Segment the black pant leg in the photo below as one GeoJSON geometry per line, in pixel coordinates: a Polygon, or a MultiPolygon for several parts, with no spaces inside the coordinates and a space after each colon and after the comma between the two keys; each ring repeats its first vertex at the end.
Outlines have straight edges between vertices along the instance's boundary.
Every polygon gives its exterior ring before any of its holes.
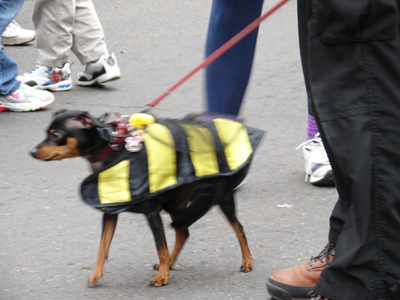
{"type": "Polygon", "coordinates": [[[336,238],[336,254],[333,263],[324,270],[316,290],[326,297],[336,300],[373,299],[400,299],[400,287],[400,233],[400,131],[400,50],[398,1],[392,0],[377,1],[371,0],[348,1],[344,0],[302,0],[298,2],[304,9],[299,8],[299,23],[306,18],[306,28],[299,26],[301,49],[307,49],[301,53],[306,83],[313,111],[332,166],[340,198],[332,214],[330,239],[336,238]],[[335,233],[334,223],[339,220],[340,230],[335,233]]]}

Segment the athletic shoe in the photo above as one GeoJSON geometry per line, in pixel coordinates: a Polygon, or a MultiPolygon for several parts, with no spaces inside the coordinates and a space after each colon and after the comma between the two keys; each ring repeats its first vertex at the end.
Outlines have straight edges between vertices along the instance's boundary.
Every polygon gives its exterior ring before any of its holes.
{"type": "Polygon", "coordinates": [[[10,110],[7,108],[2,106],[1,102],[0,104],[0,112],[10,110]]]}
{"type": "Polygon", "coordinates": [[[320,277],[322,271],[330,264],[334,257],[335,253],[335,247],[331,244],[328,243],[324,249],[317,257],[311,257],[311,259],[301,265],[294,266],[290,268],[276,271],[269,277],[267,284],[268,293],[275,299],[282,300],[292,300],[292,298],[306,298],[309,293],[313,291],[320,277]]]}
{"type": "Polygon", "coordinates": [[[319,133],[317,133],[313,139],[308,140],[297,147],[296,150],[303,146],[303,153],[305,161],[305,169],[306,175],[305,180],[316,186],[334,186],[335,184],[331,166],[329,160],[319,133]]]}
{"type": "Polygon", "coordinates": [[[30,71],[24,74],[16,77],[17,79],[26,84],[36,89],[54,91],[52,92],[65,91],[69,91],[72,87],[71,72],[69,63],[65,63],[62,67],[57,68],[53,68],[41,65],[37,65],[30,71]]]}
{"type": "Polygon", "coordinates": [[[121,75],[120,74],[120,70],[117,64],[117,60],[113,52],[108,55],[102,55],[97,61],[93,62],[87,64],[85,70],[77,75],[78,79],[77,84],[81,86],[89,86],[98,84],[102,84],[109,81],[119,79],[121,75]]]}
{"type": "Polygon", "coordinates": [[[35,39],[35,31],[25,29],[21,28],[19,24],[14,20],[6,27],[6,28],[2,35],[1,42],[4,45],[19,45],[27,43],[35,39]]]}
{"type": "Polygon", "coordinates": [[[6,96],[0,95],[0,106],[6,108],[12,111],[20,112],[25,111],[33,111],[41,109],[51,104],[54,100],[54,96],[50,92],[37,90],[22,83],[19,89],[13,93],[6,96]]]}

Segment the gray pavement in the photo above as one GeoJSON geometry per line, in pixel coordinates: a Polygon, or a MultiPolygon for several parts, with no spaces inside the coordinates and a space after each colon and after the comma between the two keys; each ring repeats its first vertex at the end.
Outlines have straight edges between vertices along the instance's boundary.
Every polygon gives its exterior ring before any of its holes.
{"type": "MultiPolygon", "coordinates": [[[[317,188],[304,181],[303,153],[293,150],[306,139],[307,106],[297,42],[296,2],[292,0],[261,25],[254,69],[242,113],[248,125],[265,130],[267,134],[254,161],[248,183],[237,192],[238,216],[244,226],[255,263],[253,272],[246,274],[239,272],[241,257],[238,243],[234,233],[218,209],[214,209],[191,227],[191,237],[171,274],[169,285],[161,288],[152,288],[147,285],[156,273],[151,267],[157,260],[153,237],[142,215],[122,213],[110,251],[110,259],[106,265],[102,285],[96,288],[87,288],[87,280],[94,265],[100,238],[101,214],[81,202],[78,192],[79,183],[89,174],[88,165],[82,158],[49,163],[33,160],[27,152],[44,138],[44,131],[54,112],[60,109],[81,109],[99,115],[106,111],[132,114],[159,95],[202,61],[211,0],[134,0],[96,0],[95,5],[103,25],[109,50],[115,52],[123,77],[102,87],[75,87],[69,92],[55,93],[56,100],[51,106],[41,111],[27,113],[0,112],[0,143],[0,299],[268,299],[265,282],[273,271],[300,263],[321,250],[327,241],[328,219],[337,197],[335,188],[317,188]],[[291,208],[278,206],[288,204],[291,208]]],[[[204,100],[204,74],[200,72],[160,103],[152,112],[161,117],[181,117],[188,113],[202,111],[204,100]]],[[[32,42],[29,46],[4,48],[19,64],[21,74],[35,66],[36,51],[32,42]]],[[[23,27],[33,29],[31,18],[34,3],[27,0],[17,19],[23,27]]],[[[167,215],[163,215],[170,247],[174,244],[174,237],[167,215]]],[[[72,53],[74,79],[82,68],[72,53]]],[[[276,1],[266,0],[264,10],[273,5],[276,1]]]]}

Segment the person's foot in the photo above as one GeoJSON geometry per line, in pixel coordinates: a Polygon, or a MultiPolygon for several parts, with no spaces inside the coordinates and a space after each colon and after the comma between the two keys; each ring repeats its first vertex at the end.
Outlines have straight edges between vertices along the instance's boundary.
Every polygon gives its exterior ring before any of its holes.
{"type": "Polygon", "coordinates": [[[300,145],[297,149],[303,146],[303,153],[305,161],[306,182],[307,181],[316,186],[334,186],[335,184],[331,166],[323,144],[318,132],[313,139],[308,140],[300,145]]]}
{"type": "Polygon", "coordinates": [[[81,86],[89,86],[98,84],[102,84],[109,81],[119,79],[121,75],[120,72],[115,55],[112,52],[108,55],[102,55],[97,61],[86,64],[85,70],[77,75],[78,79],[77,84],[81,86]]]}
{"type": "Polygon", "coordinates": [[[31,70],[17,77],[21,82],[36,89],[43,90],[48,90],[54,92],[63,91],[67,91],[71,89],[72,85],[70,64],[65,62],[63,66],[54,68],[41,65],[37,65],[31,70]]]}
{"type": "Polygon", "coordinates": [[[320,277],[322,270],[328,266],[333,259],[335,252],[335,247],[329,243],[320,254],[315,257],[313,257],[308,261],[300,265],[294,266],[290,268],[276,271],[268,278],[267,287],[268,292],[274,299],[281,300],[292,300],[292,298],[307,298],[307,296],[315,287],[320,277]]]}
{"type": "Polygon", "coordinates": [[[35,31],[21,28],[19,24],[14,20],[13,20],[6,28],[2,35],[1,40],[1,44],[9,46],[10,45],[19,45],[27,43],[35,39],[35,31]]]}
{"type": "Polygon", "coordinates": [[[19,89],[13,93],[9,95],[0,95],[0,107],[5,108],[11,111],[19,112],[32,111],[38,110],[48,106],[54,101],[54,96],[50,92],[37,90],[22,83],[19,89]]]}

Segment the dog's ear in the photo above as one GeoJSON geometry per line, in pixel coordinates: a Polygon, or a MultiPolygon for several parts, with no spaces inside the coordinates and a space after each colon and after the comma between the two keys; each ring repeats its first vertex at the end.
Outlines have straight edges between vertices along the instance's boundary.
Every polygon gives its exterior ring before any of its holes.
{"type": "Polygon", "coordinates": [[[57,110],[59,111],[54,112],[53,117],[57,116],[58,115],[67,111],[66,109],[60,109],[62,110],[57,110]]]}
{"type": "Polygon", "coordinates": [[[102,121],[92,116],[87,112],[82,112],[84,113],[80,114],[79,118],[84,126],[85,128],[89,129],[95,127],[103,127],[106,125],[102,121]]]}
{"type": "Polygon", "coordinates": [[[97,120],[103,123],[105,123],[107,120],[110,114],[107,112],[103,113],[100,117],[97,117],[97,120]]]}

